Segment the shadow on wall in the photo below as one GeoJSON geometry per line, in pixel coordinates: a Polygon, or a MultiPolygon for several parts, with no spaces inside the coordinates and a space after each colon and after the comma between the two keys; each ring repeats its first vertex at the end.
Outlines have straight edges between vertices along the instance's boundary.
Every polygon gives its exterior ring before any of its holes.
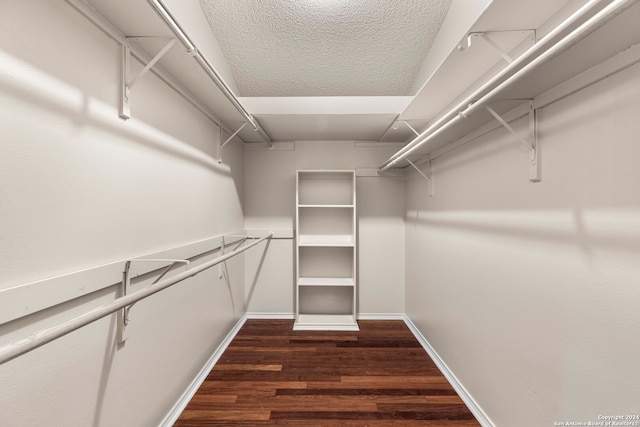
{"type": "Polygon", "coordinates": [[[247,306],[248,307],[253,297],[254,292],[261,272],[271,243],[271,239],[268,239],[265,245],[257,267],[252,279],[251,280],[251,285],[249,291],[245,297],[245,310],[247,306]]]}
{"type": "MultiPolygon", "coordinates": [[[[94,415],[93,425],[98,427],[101,423],[102,415],[104,408],[104,404],[107,393],[110,378],[114,363],[118,345],[115,340],[107,339],[105,347],[104,356],[101,373],[96,400],[96,407],[94,415]]],[[[120,312],[117,312],[113,315],[109,316],[109,328],[107,337],[114,337],[116,334],[116,316],[120,315],[120,312]]]]}
{"type": "MultiPolygon", "coordinates": [[[[638,103],[637,95],[632,91],[626,91],[622,97],[602,97],[595,103],[589,98],[591,94],[583,92],[571,93],[538,110],[538,149],[542,164],[545,165],[544,151],[546,139],[544,135],[553,135],[553,146],[570,144],[573,138],[563,136],[581,127],[586,123],[604,123],[597,130],[598,136],[605,140],[616,134],[616,124],[607,124],[604,119],[614,111],[631,111],[637,107],[638,103]],[[584,98],[579,100],[581,107],[575,114],[562,116],[566,119],[560,121],[545,121],[546,111],[569,96],[584,98]]],[[[456,150],[456,155],[448,157],[445,163],[439,161],[433,173],[463,169],[470,164],[494,157],[502,153],[511,152],[519,152],[517,167],[526,173],[529,153],[527,149],[504,129],[499,126],[495,129],[481,134],[458,146],[452,147],[452,151],[456,150]],[[495,136],[491,141],[485,138],[490,134],[495,136]],[[471,145],[475,146],[473,150],[463,150],[471,145]]],[[[525,116],[509,123],[517,132],[524,137],[528,135],[528,122],[525,116]]],[[[455,144],[458,140],[448,141],[444,147],[455,144]]],[[[623,84],[609,81],[608,84],[623,84]]],[[[512,179],[519,179],[516,175],[512,179]]]]}
{"type": "Polygon", "coordinates": [[[104,130],[117,137],[142,144],[148,147],[199,165],[217,173],[229,176],[230,172],[227,167],[219,165],[215,158],[135,118],[130,119],[126,122],[118,118],[116,109],[100,100],[88,96],[80,90],[41,71],[9,55],[5,52],[0,52],[0,91],[34,105],[39,108],[44,108],[55,114],[68,117],[78,127],[92,126],[104,130]]]}
{"type": "Polygon", "coordinates": [[[515,213],[511,210],[507,216],[499,211],[491,212],[452,213],[438,212],[433,214],[416,211],[414,215],[409,215],[408,222],[418,226],[424,226],[433,228],[461,230],[469,233],[498,236],[509,239],[538,241],[557,245],[574,246],[580,247],[586,253],[590,253],[595,247],[634,254],[640,253],[639,234],[630,233],[629,230],[639,230],[640,210],[624,216],[631,227],[627,227],[613,214],[600,213],[588,214],[579,209],[569,210],[515,213]]]}
{"type": "MultiPolygon", "coordinates": [[[[69,318],[73,312],[87,312],[86,306],[95,306],[106,298],[110,301],[120,294],[118,290],[120,282],[100,290],[37,312],[0,325],[0,336],[24,336],[42,328],[43,323],[51,327],[50,321],[53,317],[62,319],[69,318]]],[[[102,362],[99,384],[97,390],[93,425],[99,425],[103,410],[105,397],[107,393],[110,375],[113,365],[117,347],[115,338],[116,334],[116,320],[120,311],[107,316],[104,320],[108,322],[108,328],[105,337],[105,346],[102,360],[94,358],[93,362],[97,363],[102,362]]],[[[40,378],[43,383],[60,375],[66,375],[70,373],[65,367],[58,370],[50,371],[50,378],[40,378]]]]}

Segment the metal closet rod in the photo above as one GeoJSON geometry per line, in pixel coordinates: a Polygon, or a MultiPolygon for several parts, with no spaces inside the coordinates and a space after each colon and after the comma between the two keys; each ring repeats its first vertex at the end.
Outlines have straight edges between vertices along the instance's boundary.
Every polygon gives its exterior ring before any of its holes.
{"type": "Polygon", "coordinates": [[[195,44],[191,41],[170,11],[167,9],[162,0],[147,0],[183,45],[188,53],[194,57],[198,63],[214,82],[245,120],[252,125],[255,131],[259,133],[264,140],[272,147],[272,141],[268,134],[264,131],[257,121],[243,106],[226,83],[220,76],[205,56],[200,53],[195,44]]]}
{"type": "Polygon", "coordinates": [[[138,292],[124,296],[66,321],[42,330],[18,340],[0,347],[0,364],[2,364],[89,324],[176,284],[188,278],[192,277],[249,249],[267,239],[271,239],[275,233],[269,231],[268,235],[226,254],[220,256],[197,267],[192,268],[173,277],[150,285],[138,292]]]}
{"type": "Polygon", "coordinates": [[[600,4],[602,0],[591,0],[584,5],[533,46],[445,114],[409,143],[389,158],[384,164],[379,167],[377,172],[381,173],[394,166],[434,138],[439,134],[493,100],[497,95],[538,66],[563,50],[609,19],[638,0],[615,0],[556,43],[550,46],[551,41],[600,4]]]}

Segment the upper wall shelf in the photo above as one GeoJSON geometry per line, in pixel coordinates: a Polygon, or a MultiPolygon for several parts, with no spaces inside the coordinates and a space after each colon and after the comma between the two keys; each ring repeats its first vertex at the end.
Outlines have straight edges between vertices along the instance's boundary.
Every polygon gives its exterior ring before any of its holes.
{"type": "MultiPolygon", "coordinates": [[[[422,130],[482,81],[505,64],[501,56],[480,39],[462,51],[456,50],[456,44],[462,42],[468,33],[489,32],[498,45],[513,57],[532,45],[530,29],[536,28],[538,41],[553,26],[555,17],[569,14],[566,7],[580,5],[577,1],[540,0],[535,2],[527,0],[493,0],[465,34],[459,28],[447,43],[448,55],[435,69],[425,85],[413,96],[387,97],[321,97],[316,99],[238,98],[249,114],[258,119],[272,139],[283,141],[300,140],[350,140],[390,142],[411,140],[413,134],[407,126],[392,126],[398,120],[407,120],[415,129],[422,130]],[[301,105],[307,109],[297,109],[301,105]]],[[[589,37],[569,49],[503,94],[500,101],[492,106],[497,113],[503,114],[517,106],[517,102],[502,100],[535,98],[569,78],[578,74],[639,41],[637,26],[638,19],[637,6],[633,6],[595,33],[602,36],[589,37]]],[[[91,9],[93,14],[108,22],[112,29],[104,30],[120,43],[128,37],[154,36],[130,39],[132,54],[146,63],[167,45],[167,38],[175,36],[150,3],[157,0],[65,0],[76,9],[91,9]]],[[[202,67],[201,61],[189,55],[181,43],[177,43],[159,59],[153,70],[189,99],[213,120],[221,123],[230,136],[246,121],[202,67]]],[[[178,0],[162,0],[188,35],[211,62],[233,92],[237,92],[232,76],[198,3],[178,0]]],[[[487,111],[478,111],[458,126],[444,132],[425,149],[415,153],[413,160],[439,149],[494,119],[487,111]]],[[[265,137],[246,125],[237,135],[246,142],[265,142],[265,137]]],[[[133,116],[136,108],[136,91],[133,87],[131,106],[133,116]]],[[[143,67],[133,61],[132,73],[143,67]]],[[[597,2],[601,8],[612,0],[597,2]]]]}
{"type": "Polygon", "coordinates": [[[287,141],[292,140],[352,140],[377,141],[389,126],[406,108],[412,100],[412,96],[325,96],[321,97],[250,97],[240,98],[247,108],[260,122],[274,139],[287,141]]]}
{"type": "Polygon", "coordinates": [[[638,53],[633,53],[618,61],[615,57],[636,49],[629,49],[640,43],[640,32],[637,24],[640,20],[640,6],[636,0],[614,0],[606,2],[584,2],[593,7],[569,24],[565,21],[537,42],[534,49],[541,49],[530,64],[522,60],[527,54],[516,60],[524,65],[505,75],[502,80],[492,76],[474,86],[438,115],[438,119],[430,122],[430,126],[381,166],[380,171],[393,167],[409,167],[408,159],[416,162],[428,156],[432,159],[457,144],[453,143],[468,135],[502,126],[486,107],[488,106],[500,116],[504,115],[507,122],[529,114],[529,103],[534,111],[551,103],[640,60],[638,53]],[[484,82],[496,81],[496,91],[484,82]],[[615,67],[601,65],[611,58],[615,67]],[[600,66],[602,70],[591,72],[600,66]],[[486,93],[481,91],[487,86],[486,93]]]}
{"type": "MultiPolygon", "coordinates": [[[[98,0],[66,0],[67,3],[84,15],[122,46],[130,46],[132,54],[145,65],[159,52],[163,52],[151,70],[198,108],[215,122],[223,126],[230,135],[246,123],[250,123],[237,135],[246,142],[271,142],[271,139],[237,99],[234,93],[235,85],[230,73],[225,70],[218,72],[207,57],[220,57],[212,41],[213,37],[208,26],[198,25],[204,18],[197,2],[177,2],[170,0],[165,3],[172,3],[171,7],[166,6],[163,0],[132,0],[126,1],[98,0]],[[175,15],[188,16],[190,25],[187,30],[175,20],[175,15]],[[172,38],[176,39],[175,47],[167,49],[167,41],[172,38]],[[191,31],[195,32],[198,37],[193,38],[191,31]]],[[[135,116],[135,88],[131,87],[129,91],[130,107],[135,116]]],[[[132,78],[124,76],[124,82],[130,82],[132,78]]],[[[127,87],[123,84],[123,91],[127,91],[127,87]]],[[[113,66],[119,66],[115,60],[113,66]]],[[[135,77],[136,70],[131,74],[135,77]]]]}

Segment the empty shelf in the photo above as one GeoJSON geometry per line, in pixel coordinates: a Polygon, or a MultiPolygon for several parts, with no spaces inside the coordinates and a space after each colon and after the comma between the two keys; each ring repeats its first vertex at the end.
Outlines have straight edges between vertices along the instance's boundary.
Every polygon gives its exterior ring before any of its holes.
{"type": "Polygon", "coordinates": [[[301,277],[298,282],[299,286],[346,286],[346,287],[355,285],[353,278],[324,277],[313,278],[311,277],[301,277]]]}
{"type": "Polygon", "coordinates": [[[352,204],[307,204],[303,205],[299,205],[300,208],[352,208],[355,206],[352,204]]]}
{"type": "Polygon", "coordinates": [[[354,315],[348,314],[300,314],[294,324],[294,330],[330,330],[353,331],[358,331],[359,328],[354,315]]]}
{"type": "Polygon", "coordinates": [[[352,235],[300,235],[298,244],[301,246],[334,246],[345,247],[354,246],[354,239],[352,235]]]}

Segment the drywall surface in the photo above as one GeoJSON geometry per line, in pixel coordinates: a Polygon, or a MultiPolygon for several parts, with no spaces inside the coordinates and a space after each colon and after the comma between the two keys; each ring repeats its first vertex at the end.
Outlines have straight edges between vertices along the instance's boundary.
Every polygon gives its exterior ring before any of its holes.
{"type": "MultiPolygon", "coordinates": [[[[398,148],[379,146],[357,146],[351,141],[299,141],[287,144],[291,151],[278,150],[280,144],[276,143],[274,150],[245,151],[245,189],[246,229],[287,230],[292,236],[295,222],[295,183],[297,170],[374,168],[392,154],[398,148]]],[[[404,178],[360,176],[356,178],[358,226],[358,314],[384,314],[404,312],[403,284],[404,278],[404,178]]],[[[295,243],[292,239],[278,239],[273,241],[263,261],[260,252],[247,253],[247,306],[249,312],[276,313],[294,313],[295,243]],[[258,268],[262,269],[257,280],[253,279],[258,268]]]]}
{"type": "MultiPolygon", "coordinates": [[[[640,153],[637,137],[640,132],[640,65],[635,65],[540,110],[542,181],[534,184],[527,181],[527,153],[503,128],[432,161],[436,196],[428,199],[423,192],[424,182],[418,175],[408,178],[406,230],[406,312],[496,426],[523,426],[586,425],[612,415],[639,414],[640,294],[640,169],[636,166],[640,153]],[[558,424],[578,421],[586,424],[558,424]]],[[[527,121],[521,120],[512,124],[524,135],[527,121]]]]}
{"type": "MultiPolygon", "coordinates": [[[[145,75],[132,90],[132,118],[126,122],[118,118],[119,55],[116,44],[64,2],[9,0],[0,4],[0,131],[2,135],[0,179],[0,289],[168,249],[243,228],[243,152],[237,145],[226,148],[225,157],[230,165],[218,165],[214,156],[219,129],[152,74],[145,75]]],[[[218,279],[216,268],[133,306],[128,340],[123,347],[116,344],[116,316],[110,316],[0,366],[0,426],[68,425],[73,426],[158,425],[243,312],[244,262],[240,257],[228,263],[230,284],[218,279]]],[[[110,285],[102,290],[0,326],[2,345],[115,299],[119,287],[110,285]]],[[[134,60],[133,69],[142,68],[134,60]]]]}

